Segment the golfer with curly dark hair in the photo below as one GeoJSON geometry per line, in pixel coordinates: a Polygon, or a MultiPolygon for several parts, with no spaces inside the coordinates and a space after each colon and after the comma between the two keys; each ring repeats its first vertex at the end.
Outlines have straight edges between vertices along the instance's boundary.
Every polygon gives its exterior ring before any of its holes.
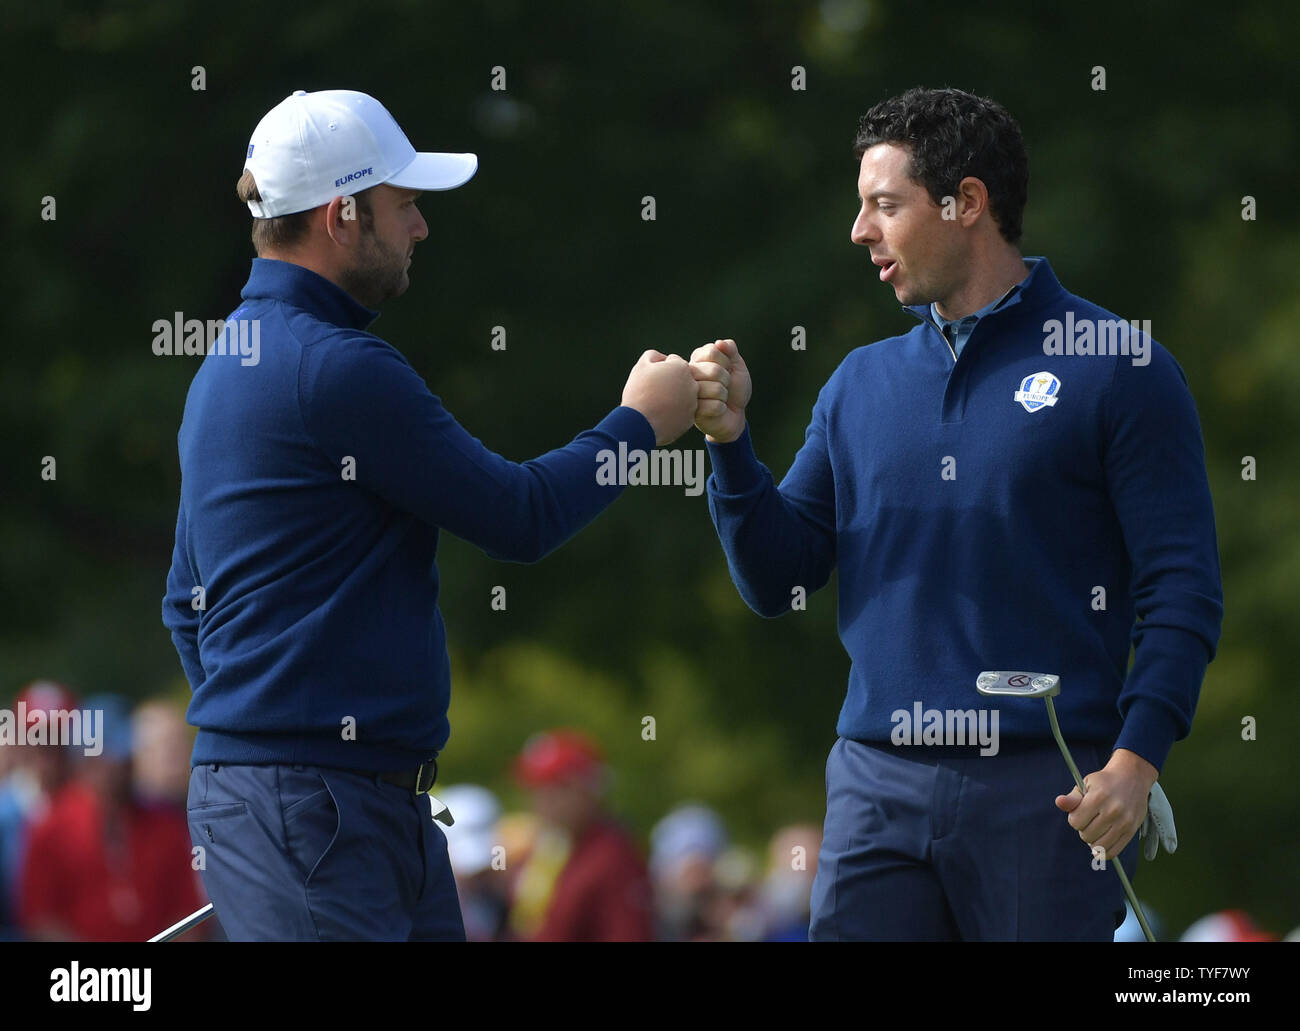
{"type": "Polygon", "coordinates": [[[707,436],[714,471],[708,484],[709,505],[735,581],[746,602],[762,616],[779,616],[838,572],[839,634],[853,665],[826,772],[827,813],[812,902],[812,939],[959,940],[1110,940],[1124,913],[1121,883],[1104,865],[1121,860],[1131,876],[1153,786],[1174,742],[1188,735],[1204,673],[1218,643],[1223,605],[1214,521],[1198,416],[1182,369],[1148,333],[1063,288],[1046,259],[1019,252],[1029,168],[1020,128],[1001,105],[956,89],[915,89],[874,106],[861,120],[857,140],[859,209],[851,233],[915,323],[909,331],[851,351],[819,394],[803,446],[779,486],[756,457],[745,413],[753,385],[734,340],[698,348],[691,365],[701,384],[696,424],[707,436]],[[1059,674],[1059,723],[1084,776],[1086,796],[1072,788],[1040,701],[978,695],[975,680],[986,669],[1059,674]]]}

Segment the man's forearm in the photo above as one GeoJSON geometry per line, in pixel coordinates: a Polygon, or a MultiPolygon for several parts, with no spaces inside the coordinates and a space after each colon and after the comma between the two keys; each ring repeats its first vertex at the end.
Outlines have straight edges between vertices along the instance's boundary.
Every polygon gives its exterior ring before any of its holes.
{"type": "Polygon", "coordinates": [[[506,495],[511,508],[506,511],[466,513],[473,518],[473,530],[458,533],[495,558],[517,561],[537,561],[565,543],[604,511],[624,489],[621,485],[600,485],[597,476],[602,450],[616,451],[622,442],[631,450],[648,450],[654,446],[654,430],[641,414],[621,405],[594,428],[578,435],[569,445],[518,465],[506,495]]]}
{"type": "Polygon", "coordinates": [[[1173,744],[1188,734],[1209,659],[1208,651],[1203,641],[1194,633],[1171,627],[1143,627],[1134,654],[1134,662],[1121,692],[1119,702],[1124,724],[1115,746],[1139,755],[1157,770],[1161,769],[1173,744]]]}
{"type": "Polygon", "coordinates": [[[812,526],[779,492],[769,470],[757,460],[747,428],[734,443],[708,445],[714,471],[708,482],[709,508],[734,580],[743,599],[758,614],[772,618],[790,610],[796,587],[809,594],[825,585],[834,562],[833,540],[823,531],[812,526]]]}

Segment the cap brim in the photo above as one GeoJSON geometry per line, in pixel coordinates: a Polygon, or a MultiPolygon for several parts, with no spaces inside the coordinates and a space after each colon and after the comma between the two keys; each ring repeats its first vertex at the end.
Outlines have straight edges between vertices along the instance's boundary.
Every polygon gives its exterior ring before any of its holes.
{"type": "Polygon", "coordinates": [[[460,154],[427,152],[417,154],[413,160],[386,181],[390,185],[402,188],[430,191],[450,190],[461,186],[475,175],[478,165],[478,159],[476,154],[460,154]]]}

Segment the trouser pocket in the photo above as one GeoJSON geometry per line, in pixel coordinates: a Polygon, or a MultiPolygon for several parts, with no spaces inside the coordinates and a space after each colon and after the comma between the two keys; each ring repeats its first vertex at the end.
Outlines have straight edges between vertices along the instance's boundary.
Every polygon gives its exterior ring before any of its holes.
{"type": "Polygon", "coordinates": [[[247,816],[248,808],[244,801],[226,803],[206,804],[187,808],[187,816],[193,840],[198,843],[215,843],[219,831],[225,837],[224,831],[230,827],[233,821],[247,816]]]}
{"type": "Polygon", "coordinates": [[[342,831],[342,813],[337,799],[324,775],[317,769],[291,767],[280,770],[280,790],[286,851],[302,876],[304,884],[310,884],[314,874],[329,857],[342,831]]]}

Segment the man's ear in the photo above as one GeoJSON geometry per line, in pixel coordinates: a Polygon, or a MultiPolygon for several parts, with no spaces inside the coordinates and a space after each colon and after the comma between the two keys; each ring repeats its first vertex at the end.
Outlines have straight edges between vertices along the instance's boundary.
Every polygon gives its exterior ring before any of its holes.
{"type": "Polygon", "coordinates": [[[988,191],[986,185],[978,178],[969,175],[958,184],[958,219],[965,228],[974,224],[980,214],[988,210],[988,191]]]}
{"type": "Polygon", "coordinates": [[[356,243],[360,234],[360,227],[357,215],[355,197],[336,197],[325,206],[325,223],[326,231],[335,244],[347,248],[356,243]]]}

